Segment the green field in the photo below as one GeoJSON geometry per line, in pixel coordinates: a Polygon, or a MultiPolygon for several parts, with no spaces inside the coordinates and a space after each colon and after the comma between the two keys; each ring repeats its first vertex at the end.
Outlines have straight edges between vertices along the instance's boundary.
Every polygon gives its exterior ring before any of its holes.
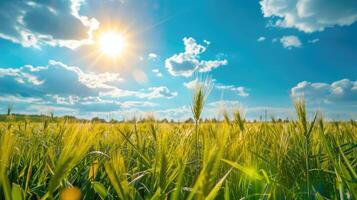
{"type": "Polygon", "coordinates": [[[259,122],[253,123],[245,122],[238,111],[231,120],[226,114],[225,121],[214,123],[158,123],[154,121],[142,123],[72,123],[65,120],[53,122],[49,119],[39,122],[0,122],[0,147],[1,199],[59,199],[62,193],[62,199],[70,199],[65,197],[65,193],[77,193],[79,188],[82,199],[296,199],[357,199],[357,127],[355,122],[325,122],[317,115],[308,122],[304,104],[299,102],[296,106],[298,120],[289,122],[259,122]],[[77,189],[65,190],[72,187],[77,189]]]}

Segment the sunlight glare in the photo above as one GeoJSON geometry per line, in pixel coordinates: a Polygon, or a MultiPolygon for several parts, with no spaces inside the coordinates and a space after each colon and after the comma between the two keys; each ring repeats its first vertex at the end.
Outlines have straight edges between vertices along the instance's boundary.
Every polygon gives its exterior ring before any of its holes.
{"type": "Polygon", "coordinates": [[[109,31],[101,34],[99,40],[99,44],[102,52],[107,55],[111,57],[115,57],[119,56],[122,52],[125,46],[125,42],[124,39],[119,33],[111,31],[109,31]]]}

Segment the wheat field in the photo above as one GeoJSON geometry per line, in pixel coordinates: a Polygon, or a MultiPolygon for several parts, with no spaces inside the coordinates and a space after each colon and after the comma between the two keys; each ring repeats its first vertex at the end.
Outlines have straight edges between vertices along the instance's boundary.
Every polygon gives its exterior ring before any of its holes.
{"type": "Polygon", "coordinates": [[[37,123],[29,121],[21,122],[1,122],[0,127],[0,155],[1,199],[140,199],[353,199],[357,198],[357,127],[355,122],[324,122],[323,118],[317,114],[309,121],[303,102],[295,104],[298,120],[287,122],[246,122],[237,110],[232,120],[225,114],[225,121],[203,123],[198,121],[203,106],[205,93],[200,91],[194,100],[192,108],[197,123],[158,123],[153,120],[142,123],[72,123],[66,120],[54,122],[47,120],[37,123]],[[201,107],[196,105],[202,103],[201,107]]]}

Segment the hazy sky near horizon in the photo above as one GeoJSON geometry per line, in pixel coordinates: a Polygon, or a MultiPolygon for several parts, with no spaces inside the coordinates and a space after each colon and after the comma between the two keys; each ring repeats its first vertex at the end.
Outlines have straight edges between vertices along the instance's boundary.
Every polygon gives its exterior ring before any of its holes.
{"type": "MultiPolygon", "coordinates": [[[[204,117],[219,117],[223,106],[230,111],[234,108],[243,108],[248,118],[258,118],[268,109],[268,115],[284,118],[294,116],[292,99],[303,94],[311,110],[321,109],[327,119],[357,119],[357,0],[262,0],[258,1],[234,0],[59,0],[26,1],[1,0],[0,8],[0,112],[4,113],[11,103],[16,113],[45,113],[52,112],[56,115],[74,115],[86,118],[97,116],[106,118],[111,117],[118,119],[145,116],[148,112],[159,118],[183,119],[191,116],[190,109],[192,90],[203,78],[210,77],[212,81],[212,89],[204,111],[204,117]],[[107,32],[119,35],[123,47],[117,55],[111,56],[103,50],[102,39],[107,32]]],[[[115,38],[108,42],[117,48],[115,38]]]]}

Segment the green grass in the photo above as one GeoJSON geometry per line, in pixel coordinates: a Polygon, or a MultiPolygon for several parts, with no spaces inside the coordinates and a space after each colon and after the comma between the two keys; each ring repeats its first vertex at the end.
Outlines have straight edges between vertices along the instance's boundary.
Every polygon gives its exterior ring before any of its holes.
{"type": "MultiPolygon", "coordinates": [[[[225,113],[225,121],[216,123],[157,123],[153,120],[143,123],[102,124],[98,123],[70,123],[64,120],[37,122],[0,122],[0,199],[58,199],[64,189],[72,187],[80,188],[82,199],[234,199],[357,199],[357,127],[355,122],[325,122],[317,114],[309,121],[303,100],[295,104],[298,120],[285,123],[273,122],[260,122],[254,123],[246,122],[239,110],[235,111],[232,121],[225,113]]],[[[196,109],[194,101],[192,110],[196,109]]],[[[195,119],[200,119],[200,113],[195,119]]]]}

